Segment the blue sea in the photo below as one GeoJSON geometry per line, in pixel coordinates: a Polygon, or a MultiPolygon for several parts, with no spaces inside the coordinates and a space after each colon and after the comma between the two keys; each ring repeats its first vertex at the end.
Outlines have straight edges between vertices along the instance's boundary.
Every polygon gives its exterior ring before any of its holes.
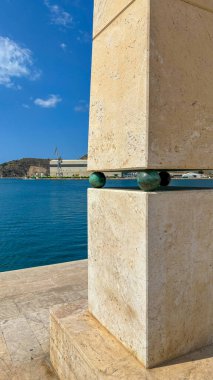
{"type": "MultiPolygon", "coordinates": [[[[88,180],[42,180],[0,179],[0,271],[5,271],[64,262],[83,259],[87,258],[87,189],[89,186],[88,180]]],[[[171,185],[180,186],[207,187],[213,187],[213,180],[173,180],[171,185]]],[[[107,180],[107,187],[136,187],[136,180],[107,180]]]]}

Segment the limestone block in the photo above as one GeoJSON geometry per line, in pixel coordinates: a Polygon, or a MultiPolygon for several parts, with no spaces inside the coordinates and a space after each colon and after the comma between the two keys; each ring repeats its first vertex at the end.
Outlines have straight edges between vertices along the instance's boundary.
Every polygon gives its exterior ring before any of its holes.
{"type": "Polygon", "coordinates": [[[134,1],[135,0],[124,0],[120,1],[110,0],[99,0],[94,2],[94,16],[93,35],[95,36],[99,33],[115,18],[123,11],[124,11],[126,7],[134,1]]]}
{"type": "MultiPolygon", "coordinates": [[[[213,12],[207,11],[213,2],[206,0],[204,9],[181,0],[135,0],[116,17],[94,38],[92,72],[88,171],[127,170],[136,170],[149,168],[164,169],[207,169],[212,167],[213,133],[212,99],[213,95],[213,12]]],[[[96,8],[100,7],[94,22],[111,14],[109,10],[98,4],[105,3],[96,0],[96,8]]],[[[191,0],[195,3],[201,4],[201,0],[191,0]]]]}
{"type": "Polygon", "coordinates": [[[90,189],[88,197],[89,217],[89,290],[89,311],[147,367],[149,368],[209,344],[213,343],[213,277],[212,273],[213,259],[213,242],[212,238],[213,226],[213,190],[172,190],[147,193],[135,190],[90,189]]]}
{"type": "Polygon", "coordinates": [[[73,305],[61,305],[56,307],[51,311],[50,324],[50,355],[52,364],[61,380],[91,380],[117,379],[130,380],[128,379],[141,380],[146,379],[146,372],[142,365],[131,355],[127,351],[88,311],[83,307],[78,307],[75,311],[73,305]]]}
{"type": "Polygon", "coordinates": [[[72,304],[66,305],[57,305],[51,310],[50,321],[50,353],[52,364],[61,380],[148,380],[207,380],[212,380],[213,364],[212,352],[213,346],[209,346],[204,349],[193,353],[170,363],[165,366],[153,369],[146,369],[94,318],[88,313],[86,304],[77,306],[72,304]]]}
{"type": "Polygon", "coordinates": [[[200,7],[200,8],[205,9],[208,11],[213,11],[213,0],[182,0],[192,5],[200,7]]]}

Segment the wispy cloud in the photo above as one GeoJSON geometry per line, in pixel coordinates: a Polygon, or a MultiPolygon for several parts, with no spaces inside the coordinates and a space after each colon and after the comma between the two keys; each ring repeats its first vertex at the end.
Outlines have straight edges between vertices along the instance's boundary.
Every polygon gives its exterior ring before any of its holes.
{"type": "Polygon", "coordinates": [[[49,0],[44,0],[44,3],[49,10],[51,19],[51,23],[57,25],[65,27],[69,27],[71,26],[73,22],[73,18],[70,13],[64,10],[63,8],[56,4],[51,4],[49,0]]]}
{"type": "Polygon", "coordinates": [[[78,104],[74,107],[74,111],[77,112],[81,113],[88,112],[89,108],[88,102],[87,104],[84,100],[80,100],[78,104]]]}
{"type": "Polygon", "coordinates": [[[65,51],[67,47],[68,46],[64,43],[61,43],[60,45],[61,49],[65,51]]]}
{"type": "Polygon", "coordinates": [[[77,38],[78,41],[84,43],[88,43],[92,42],[92,36],[89,32],[80,30],[78,32],[79,34],[77,38]]]}
{"type": "Polygon", "coordinates": [[[60,103],[62,100],[62,98],[60,96],[52,94],[46,99],[44,99],[38,98],[34,100],[34,104],[43,108],[55,108],[59,102],[60,103]]]}
{"type": "Polygon", "coordinates": [[[21,87],[15,84],[14,79],[17,78],[26,77],[32,80],[36,79],[40,76],[41,72],[37,70],[34,66],[32,54],[30,50],[23,47],[7,37],[0,36],[0,85],[3,85],[9,88],[15,88],[20,89],[21,87]]]}
{"type": "Polygon", "coordinates": [[[22,107],[28,109],[30,109],[30,106],[29,105],[24,103],[23,105],[22,103],[22,107]]]}

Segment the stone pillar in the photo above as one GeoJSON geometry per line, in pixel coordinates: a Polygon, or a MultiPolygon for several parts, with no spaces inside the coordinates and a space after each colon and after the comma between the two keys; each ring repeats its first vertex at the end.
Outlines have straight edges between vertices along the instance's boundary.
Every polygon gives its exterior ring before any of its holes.
{"type": "MultiPolygon", "coordinates": [[[[213,343],[213,311],[212,302],[213,280],[212,270],[213,266],[213,189],[202,189],[160,188],[151,192],[145,192],[138,189],[125,189],[125,181],[122,189],[90,189],[88,193],[89,266],[89,312],[84,313],[85,307],[78,303],[51,312],[51,361],[61,379],[146,379],[151,376],[142,365],[150,368],[194,350],[213,343]]],[[[128,170],[141,171],[156,170],[211,169],[213,146],[213,0],[95,0],[89,143],[88,169],[92,172],[102,172],[128,170]]],[[[93,174],[91,182],[96,186],[105,184],[105,176],[93,174]]]]}
{"type": "Polygon", "coordinates": [[[213,97],[213,51],[212,47],[213,35],[213,0],[192,0],[188,1],[176,0],[138,0],[132,1],[96,0],[94,15],[94,35],[92,73],[88,169],[92,171],[116,170],[167,169],[212,169],[213,131],[212,101],[213,97]]]}
{"type": "MultiPolygon", "coordinates": [[[[118,1],[106,0],[95,0],[94,33],[88,167],[90,171],[134,170],[151,169],[207,169],[212,167],[213,137],[212,101],[213,97],[213,1],[153,0],[118,1]]],[[[212,260],[213,244],[211,236],[213,229],[213,214],[211,210],[213,190],[171,189],[145,193],[139,190],[93,189],[89,191],[89,311],[148,368],[206,345],[213,342],[212,273],[212,260]]]]}
{"type": "Polygon", "coordinates": [[[146,193],[138,190],[90,189],[89,194],[89,311],[148,368],[152,367],[174,358],[212,343],[213,339],[212,281],[213,247],[212,235],[213,227],[213,190],[174,190],[151,192],[146,193]]]}

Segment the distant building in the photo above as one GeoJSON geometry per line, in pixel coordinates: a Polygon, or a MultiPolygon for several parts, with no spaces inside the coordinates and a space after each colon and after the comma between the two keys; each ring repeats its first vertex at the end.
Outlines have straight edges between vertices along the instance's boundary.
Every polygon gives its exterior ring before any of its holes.
{"type": "Polygon", "coordinates": [[[137,176],[138,172],[128,172],[126,171],[122,173],[122,177],[125,178],[129,178],[133,179],[137,178],[137,176]]]}
{"type": "Polygon", "coordinates": [[[191,179],[195,178],[200,179],[198,178],[203,178],[203,175],[198,173],[190,172],[188,173],[186,173],[182,175],[182,178],[186,178],[191,179]]]}
{"type": "MultiPolygon", "coordinates": [[[[87,167],[87,160],[62,160],[61,164],[61,168],[63,177],[81,177],[88,176],[87,167]]],[[[56,160],[51,160],[50,163],[50,177],[57,177],[58,161],[56,160]]]]}
{"type": "MultiPolygon", "coordinates": [[[[90,173],[88,172],[87,171],[87,160],[83,159],[78,159],[80,160],[62,160],[61,164],[61,168],[62,176],[65,177],[89,177],[90,173]]],[[[58,160],[50,160],[50,177],[57,177],[58,171],[58,160]]],[[[119,172],[108,172],[104,174],[108,177],[110,177],[117,178],[115,177],[121,178],[123,173],[119,172]]]]}

